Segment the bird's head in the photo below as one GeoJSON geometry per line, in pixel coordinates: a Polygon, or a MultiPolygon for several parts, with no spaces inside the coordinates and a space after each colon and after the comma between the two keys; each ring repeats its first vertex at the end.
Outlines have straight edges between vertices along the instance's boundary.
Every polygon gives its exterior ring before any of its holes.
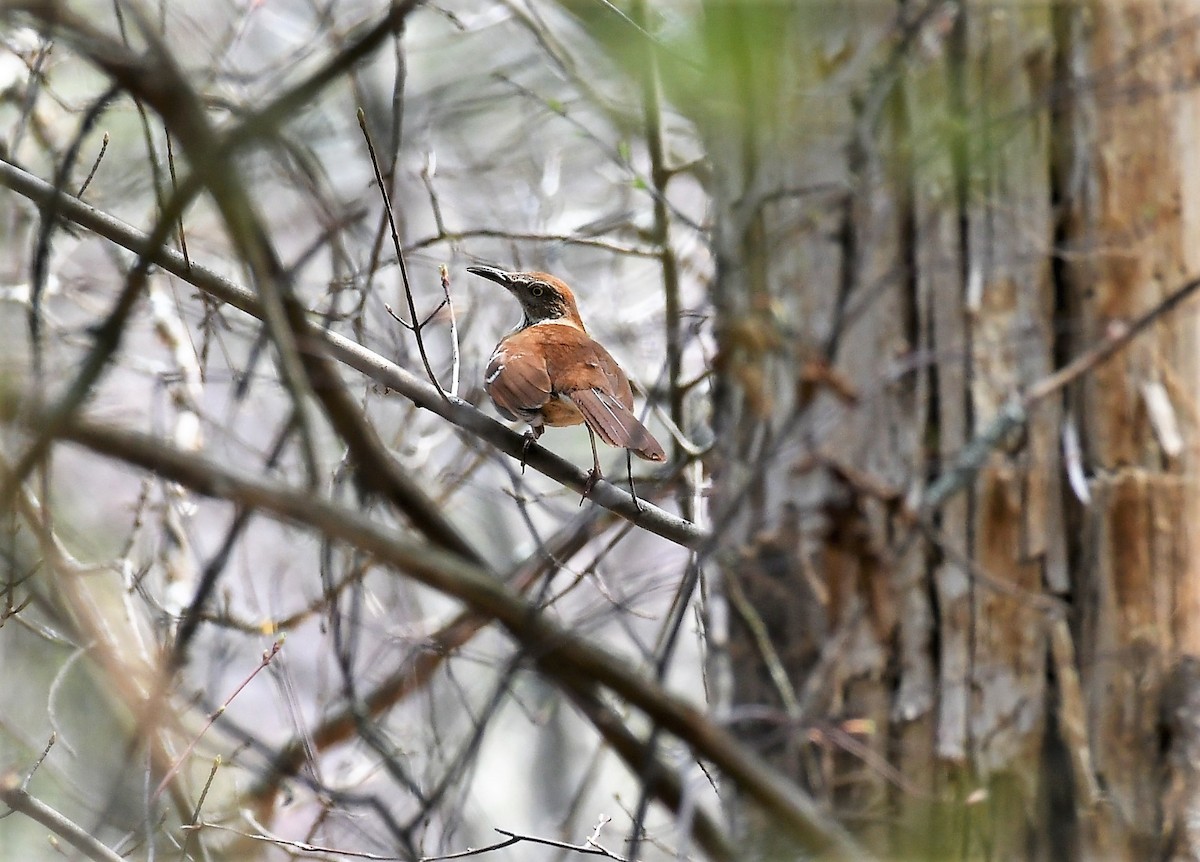
{"type": "Polygon", "coordinates": [[[573,293],[565,283],[556,277],[543,272],[509,272],[486,266],[469,266],[466,271],[492,281],[506,288],[520,303],[524,316],[521,328],[544,322],[561,322],[584,330],[573,293]]]}

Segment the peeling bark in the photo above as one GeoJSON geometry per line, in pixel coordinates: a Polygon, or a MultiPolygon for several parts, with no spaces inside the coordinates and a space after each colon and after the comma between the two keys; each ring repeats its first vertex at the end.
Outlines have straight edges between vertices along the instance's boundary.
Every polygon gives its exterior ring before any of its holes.
{"type": "Polygon", "coordinates": [[[1200,176],[1192,133],[1200,116],[1192,89],[1200,29],[1181,4],[1112,3],[1000,8],[948,3],[924,19],[903,3],[898,17],[843,10],[852,27],[795,31],[785,66],[810,87],[769,106],[778,122],[746,155],[747,138],[713,137],[718,150],[739,153],[737,177],[717,159],[718,311],[726,337],[718,370],[722,429],[714,500],[719,509],[738,490],[747,504],[725,531],[725,578],[736,578],[749,609],[730,632],[735,709],[755,707],[789,719],[758,724],[755,739],[875,850],[990,859],[1146,858],[1194,846],[1189,825],[1198,785],[1188,764],[1194,734],[1188,656],[1200,642],[1200,573],[1188,535],[1200,515],[1196,482],[1186,480],[1194,457],[1197,314],[1168,319],[1055,403],[1044,399],[1023,431],[993,453],[972,484],[920,525],[899,517],[899,500],[912,500],[1016,397],[1200,270],[1200,176]],[[827,182],[847,188],[840,202],[780,204],[747,221],[743,202],[764,186],[827,182]],[[822,360],[861,397],[851,404],[795,381],[821,343],[834,348],[822,360]],[[1087,506],[1064,481],[1061,432],[1068,412],[1080,431],[1087,506]],[[834,70],[797,70],[830,40],[839,46],[834,70]],[[830,80],[853,82],[851,101],[816,105],[830,80]],[[822,118],[821,133],[805,134],[799,109],[822,118]],[[763,663],[762,632],[768,633],[778,666],[763,663]],[[728,481],[754,475],[752,489],[728,481]]]}

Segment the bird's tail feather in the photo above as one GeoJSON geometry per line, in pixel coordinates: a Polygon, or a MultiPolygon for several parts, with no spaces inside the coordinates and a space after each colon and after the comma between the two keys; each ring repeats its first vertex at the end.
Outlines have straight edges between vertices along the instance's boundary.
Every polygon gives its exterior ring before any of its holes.
{"type": "Polygon", "coordinates": [[[569,398],[581,412],[587,425],[610,446],[629,449],[643,459],[659,462],[666,460],[665,451],[647,428],[627,409],[611,396],[605,393],[590,389],[571,392],[569,398]]]}

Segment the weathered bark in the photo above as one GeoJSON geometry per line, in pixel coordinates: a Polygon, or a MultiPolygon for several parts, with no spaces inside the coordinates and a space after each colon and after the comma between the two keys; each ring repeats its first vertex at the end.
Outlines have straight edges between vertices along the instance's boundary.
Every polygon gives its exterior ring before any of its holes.
{"type": "MultiPolygon", "coordinates": [[[[1195,791],[1162,794],[1164,732],[1168,751],[1195,744],[1172,739],[1189,725],[1175,716],[1162,726],[1158,712],[1167,677],[1175,677],[1177,704],[1194,700],[1195,675],[1172,670],[1197,648],[1197,560],[1188,536],[1197,523],[1197,488],[1184,478],[1194,469],[1191,446],[1176,449],[1161,412],[1150,409],[1162,393],[1189,442],[1195,436],[1196,316],[1189,312],[1165,323],[1087,379],[1071,401],[1081,421],[1085,460],[1094,472],[1092,504],[1078,514],[1079,529],[1072,574],[1079,610],[1079,652],[1097,774],[1106,796],[1090,839],[1095,856],[1146,858],[1166,852],[1162,836],[1175,831],[1174,858],[1198,858],[1183,826],[1196,802],[1195,791]]],[[[1075,141],[1068,260],[1063,283],[1080,326],[1076,344],[1091,343],[1128,318],[1151,307],[1198,269],[1195,146],[1196,96],[1190,82],[1196,61],[1195,4],[1101,2],[1090,5],[1091,26],[1073,33],[1088,42],[1070,47],[1086,52],[1089,79],[1076,82],[1074,104],[1093,134],[1075,141]]]]}
{"type": "Polygon", "coordinates": [[[722,533],[718,567],[731,608],[731,712],[743,733],[883,856],[921,854],[994,859],[1194,857],[1196,678],[1200,585],[1187,529],[1197,522],[1197,490],[1187,477],[1193,454],[1171,434],[1171,405],[1184,442],[1194,438],[1196,315],[1167,320],[1058,401],[1042,402],[1020,437],[1006,442],[963,491],[915,525],[906,515],[932,475],[941,474],[1008,402],[1200,270],[1193,128],[1199,115],[1190,83],[1197,47],[1184,5],[1112,2],[1081,7],[944,6],[895,10],[861,7],[774,15],[783,46],[736,55],[762,24],[750,4],[714,4],[708,9],[713,100],[723,107],[703,120],[713,167],[718,361],[714,506],[722,533]],[[1067,485],[1060,441],[1065,423],[1079,430],[1091,498],[1085,505],[1067,485]],[[772,190],[827,185],[842,192],[761,201],[772,190]]]}

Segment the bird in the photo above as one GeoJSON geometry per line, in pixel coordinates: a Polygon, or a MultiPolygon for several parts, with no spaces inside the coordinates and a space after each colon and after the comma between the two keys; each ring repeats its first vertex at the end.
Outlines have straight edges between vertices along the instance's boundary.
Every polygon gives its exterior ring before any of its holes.
{"type": "Polygon", "coordinates": [[[560,279],[543,271],[510,272],[488,266],[469,266],[466,271],[501,285],[519,301],[523,316],[517,327],[499,341],[485,369],[484,387],[500,414],[506,419],[528,423],[525,450],[542,435],[546,426],[557,427],[584,424],[588,430],[594,462],[583,491],[585,499],[602,476],[595,437],[655,463],[667,460],[662,446],[633,412],[633,393],[627,376],[607,350],[587,333],[572,290],[560,279]]]}

